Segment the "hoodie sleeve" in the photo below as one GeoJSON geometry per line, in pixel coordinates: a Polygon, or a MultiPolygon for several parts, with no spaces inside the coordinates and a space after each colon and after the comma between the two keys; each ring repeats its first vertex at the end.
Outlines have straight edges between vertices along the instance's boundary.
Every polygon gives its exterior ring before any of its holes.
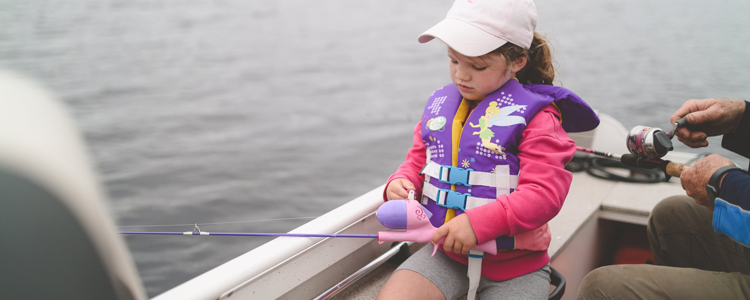
{"type": "MultiPolygon", "coordinates": [[[[400,165],[396,172],[389,177],[387,181],[389,184],[393,179],[400,178],[404,178],[410,181],[416,188],[415,195],[421,195],[421,190],[424,179],[424,175],[419,174],[426,161],[426,149],[422,140],[421,133],[421,121],[415,126],[414,131],[413,146],[407,152],[406,158],[405,162],[400,165]]],[[[384,188],[383,195],[383,200],[387,202],[387,200],[384,188]]]]}
{"type": "Polygon", "coordinates": [[[722,147],[750,159],[750,102],[745,101],[745,111],[735,132],[725,134],[722,139],[722,147]]]}
{"type": "Polygon", "coordinates": [[[722,181],[720,192],[717,198],[720,198],[729,203],[737,206],[743,210],[750,212],[750,174],[739,170],[735,171],[731,171],[727,173],[722,181]]]}
{"type": "Polygon", "coordinates": [[[507,235],[512,236],[538,228],[556,216],[561,208],[569,190],[572,179],[572,174],[564,169],[564,165],[572,158],[575,152],[575,143],[562,128],[558,111],[550,104],[539,112],[529,123],[522,134],[522,139],[519,145],[520,170],[518,187],[512,194],[499,196],[496,202],[486,204],[480,209],[470,210],[466,212],[480,244],[500,236],[507,235]]]}

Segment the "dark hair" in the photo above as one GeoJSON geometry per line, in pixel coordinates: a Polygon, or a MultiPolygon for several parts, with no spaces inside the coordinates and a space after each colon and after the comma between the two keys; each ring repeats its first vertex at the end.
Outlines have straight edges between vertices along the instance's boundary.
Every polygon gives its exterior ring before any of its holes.
{"type": "Polygon", "coordinates": [[[552,62],[551,52],[547,42],[543,36],[535,32],[533,38],[530,49],[526,50],[521,47],[511,43],[507,43],[497,49],[492,51],[491,53],[499,54],[505,58],[506,64],[510,66],[511,62],[521,57],[527,57],[527,63],[525,67],[515,74],[521,84],[541,84],[552,85],[555,75],[555,71],[552,62]]]}

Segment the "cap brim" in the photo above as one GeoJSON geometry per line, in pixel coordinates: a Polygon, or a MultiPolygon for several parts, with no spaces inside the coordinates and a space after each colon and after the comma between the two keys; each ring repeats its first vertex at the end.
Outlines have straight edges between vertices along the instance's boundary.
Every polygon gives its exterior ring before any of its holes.
{"type": "Polygon", "coordinates": [[[463,55],[471,57],[475,57],[484,55],[504,45],[507,41],[490,34],[472,25],[456,19],[445,19],[440,22],[419,36],[418,40],[421,44],[428,42],[434,38],[438,38],[455,51],[463,55]]]}

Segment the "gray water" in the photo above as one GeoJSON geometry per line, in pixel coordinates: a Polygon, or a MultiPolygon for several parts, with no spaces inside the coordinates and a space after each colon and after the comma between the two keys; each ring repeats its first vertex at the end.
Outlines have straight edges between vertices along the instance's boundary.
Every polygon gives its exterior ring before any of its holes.
{"type": "MultiPolygon", "coordinates": [[[[120,226],[202,223],[201,230],[214,231],[286,232],[380,185],[398,167],[411,143],[411,134],[431,90],[449,83],[445,47],[436,41],[423,45],[416,42],[416,36],[443,18],[452,1],[289,1],[196,1],[0,0],[0,67],[25,73],[44,83],[68,104],[86,139],[101,180],[109,192],[111,212],[120,226]]],[[[750,94],[750,21],[749,1],[586,1],[537,1],[539,21],[537,30],[550,37],[558,66],[558,83],[576,92],[598,111],[612,115],[629,128],[639,124],[667,128],[670,115],[687,99],[718,97],[747,99],[750,94]]],[[[204,238],[126,236],[149,296],[154,296],[270,240],[266,238],[204,238]]],[[[747,160],[720,148],[720,139],[712,138],[710,148],[693,150],[679,144],[678,151],[720,153],[747,166],[747,160]]],[[[168,227],[123,227],[131,230],[188,231],[191,225],[168,227]]]]}

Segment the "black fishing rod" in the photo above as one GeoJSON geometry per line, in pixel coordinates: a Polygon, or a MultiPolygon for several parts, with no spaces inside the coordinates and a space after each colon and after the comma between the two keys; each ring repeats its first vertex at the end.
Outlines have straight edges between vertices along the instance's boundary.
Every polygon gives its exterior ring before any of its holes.
{"type": "Polygon", "coordinates": [[[671,131],[666,132],[659,128],[639,125],[634,127],[629,133],[626,139],[626,145],[630,153],[628,154],[620,155],[577,146],[576,149],[579,151],[613,159],[618,160],[624,165],[636,168],[647,169],[658,169],[663,172],[667,181],[669,180],[671,176],[679,177],[685,168],[684,164],[664,160],[661,158],[674,149],[673,145],[671,141],[677,129],[683,127],[691,128],[691,126],[684,117],[675,122],[671,131]]]}

